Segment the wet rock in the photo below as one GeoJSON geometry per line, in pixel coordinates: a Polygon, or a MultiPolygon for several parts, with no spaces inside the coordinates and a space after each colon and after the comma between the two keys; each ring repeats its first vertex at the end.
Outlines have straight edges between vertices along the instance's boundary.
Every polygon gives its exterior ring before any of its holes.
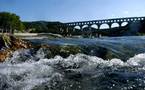
{"type": "Polygon", "coordinates": [[[12,49],[14,50],[24,48],[31,48],[31,44],[27,41],[25,41],[21,39],[17,38],[13,36],[10,36],[11,44],[12,49]]]}
{"type": "Polygon", "coordinates": [[[9,49],[4,50],[0,51],[0,62],[6,61],[4,60],[12,54],[12,51],[9,49]]]}
{"type": "Polygon", "coordinates": [[[21,39],[14,37],[16,36],[5,34],[3,34],[0,38],[0,62],[6,61],[5,60],[8,56],[9,58],[13,51],[14,52],[16,50],[24,48],[24,49],[29,48],[31,48],[31,44],[27,41],[25,41],[21,39]]]}
{"type": "Polygon", "coordinates": [[[61,56],[65,58],[69,56],[71,54],[75,54],[83,52],[82,51],[80,47],[79,46],[67,45],[63,45],[65,46],[60,46],[60,53],[59,51],[60,55],[61,56]]]}
{"type": "Polygon", "coordinates": [[[67,45],[62,45],[64,46],[58,45],[39,45],[35,46],[32,47],[34,47],[34,51],[36,51],[36,54],[37,56],[39,52],[39,56],[41,52],[41,55],[44,55],[40,57],[47,58],[52,58],[56,56],[57,55],[61,56],[65,58],[69,56],[71,54],[75,54],[83,52],[82,51],[80,47],[79,46],[67,45]]]}

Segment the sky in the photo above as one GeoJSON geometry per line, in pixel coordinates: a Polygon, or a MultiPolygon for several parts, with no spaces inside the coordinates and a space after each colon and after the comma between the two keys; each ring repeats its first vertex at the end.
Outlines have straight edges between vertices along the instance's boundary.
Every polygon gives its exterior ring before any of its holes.
{"type": "Polygon", "coordinates": [[[5,11],[17,14],[19,16],[20,16],[22,21],[38,21],[42,20],[49,21],[71,22],[76,21],[86,21],[93,20],[108,19],[112,18],[131,17],[136,17],[145,16],[145,0],[0,0],[0,12],[5,11]]]}

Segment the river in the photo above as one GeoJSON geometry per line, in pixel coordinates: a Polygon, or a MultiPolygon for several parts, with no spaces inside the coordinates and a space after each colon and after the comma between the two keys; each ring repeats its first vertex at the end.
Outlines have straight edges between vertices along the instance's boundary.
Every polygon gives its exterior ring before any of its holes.
{"type": "Polygon", "coordinates": [[[0,90],[145,90],[145,36],[131,36],[129,37],[106,37],[90,39],[77,39],[73,38],[65,39],[38,39],[28,38],[32,43],[39,44],[64,45],[74,45],[82,47],[87,53],[79,53],[74,55],[72,54],[65,58],[57,55],[53,58],[45,58],[45,52],[39,49],[35,55],[30,54],[32,53],[30,49],[19,50],[14,52],[11,58],[0,64],[0,90]],[[102,49],[112,54],[113,54],[114,58],[102,57],[107,54],[101,51],[102,49]]]}

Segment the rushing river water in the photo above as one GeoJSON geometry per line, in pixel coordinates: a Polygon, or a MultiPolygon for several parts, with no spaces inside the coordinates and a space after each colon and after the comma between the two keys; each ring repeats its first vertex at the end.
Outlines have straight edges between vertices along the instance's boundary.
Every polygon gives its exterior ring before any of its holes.
{"type": "Polygon", "coordinates": [[[60,56],[56,56],[50,59],[44,57],[45,53],[39,49],[35,55],[31,55],[31,49],[19,50],[14,52],[12,57],[7,60],[6,62],[0,63],[0,90],[145,90],[145,37],[123,37],[111,38],[103,37],[105,38],[93,39],[54,39],[50,40],[44,39],[39,39],[37,40],[31,39],[31,42],[36,43],[50,44],[69,45],[76,45],[84,47],[85,46],[91,48],[87,48],[87,55],[85,54],[79,53],[75,55],[71,55],[67,58],[63,58],[60,56]],[[102,48],[102,47],[118,55],[119,58],[109,59],[103,59],[99,57],[94,53],[99,53],[96,49],[97,47],[102,48]]]}

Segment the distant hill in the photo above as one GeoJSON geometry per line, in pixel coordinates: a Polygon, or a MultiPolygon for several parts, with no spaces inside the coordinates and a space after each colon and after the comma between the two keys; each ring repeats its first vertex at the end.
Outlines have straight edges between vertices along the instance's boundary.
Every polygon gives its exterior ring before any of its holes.
{"type": "Polygon", "coordinates": [[[27,32],[34,33],[45,33],[43,32],[48,33],[60,33],[56,30],[58,30],[58,27],[55,25],[62,23],[60,22],[54,22],[40,21],[35,21],[31,22],[23,22],[23,23],[25,26],[27,32]]]}

